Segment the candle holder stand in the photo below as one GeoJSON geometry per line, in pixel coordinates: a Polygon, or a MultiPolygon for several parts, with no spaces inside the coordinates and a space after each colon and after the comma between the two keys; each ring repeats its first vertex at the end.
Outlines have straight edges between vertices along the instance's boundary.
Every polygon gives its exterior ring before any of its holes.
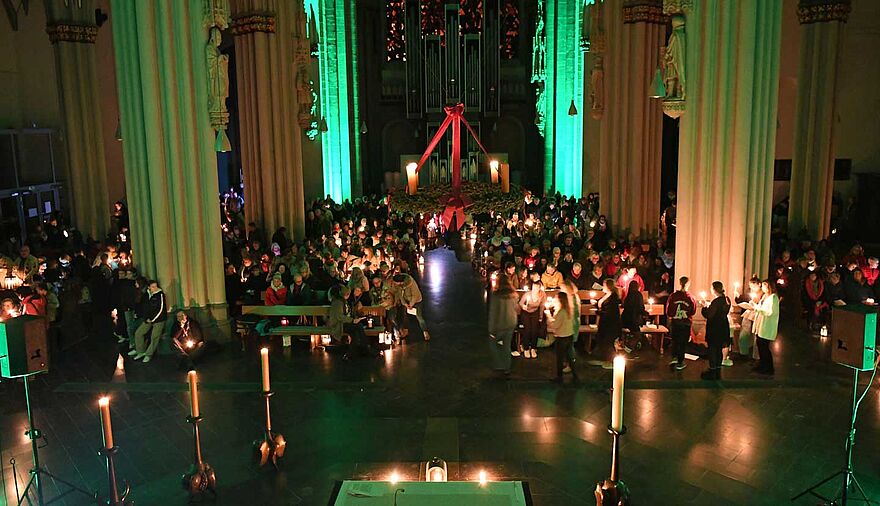
{"type": "Polygon", "coordinates": [[[183,474],[182,479],[182,487],[189,492],[191,501],[195,498],[201,496],[206,492],[210,492],[212,497],[216,498],[216,477],[213,468],[206,462],[202,458],[200,443],[199,425],[203,420],[202,416],[195,417],[187,416],[186,421],[192,425],[193,429],[194,451],[194,461],[187,473],[183,474]]]}
{"type": "MultiPolygon", "coordinates": [[[[33,504],[31,497],[32,492],[36,497],[35,505],[42,506],[53,500],[46,501],[43,486],[44,479],[49,479],[57,483],[61,483],[69,488],[63,495],[73,492],[89,497],[97,501],[98,493],[89,491],[77,486],[71,482],[55,475],[41,465],[40,460],[39,449],[46,446],[44,435],[41,430],[35,427],[29,389],[29,383],[38,372],[20,376],[23,381],[28,424],[28,429],[25,433],[31,445],[32,467],[29,471],[30,477],[19,496],[18,474],[16,470],[16,460],[12,457],[9,462],[12,467],[16,498],[15,504],[19,506],[25,503],[29,505],[33,504]],[[37,444],[43,438],[43,445],[37,444]]],[[[6,358],[4,354],[1,358],[6,358]]]]}
{"type": "Polygon", "coordinates": [[[124,479],[125,488],[122,494],[120,495],[118,487],[114,460],[119,450],[118,445],[111,448],[102,448],[97,451],[99,455],[105,457],[107,461],[108,487],[108,499],[104,504],[111,506],[128,506],[134,504],[127,500],[130,490],[130,485],[124,479]]]}
{"type": "Polygon", "coordinates": [[[620,480],[620,464],[619,460],[620,450],[620,439],[626,432],[625,426],[619,431],[609,426],[608,431],[612,436],[612,460],[610,477],[597,483],[595,492],[596,506],[628,506],[630,503],[630,498],[629,491],[625,484],[620,480]]]}
{"type": "Polygon", "coordinates": [[[270,390],[262,393],[265,399],[265,416],[266,426],[262,438],[254,441],[254,450],[256,459],[261,467],[263,466],[271,459],[273,466],[278,467],[278,460],[283,457],[286,446],[286,442],[283,436],[279,433],[274,433],[272,429],[270,407],[270,399],[273,394],[270,390]]]}

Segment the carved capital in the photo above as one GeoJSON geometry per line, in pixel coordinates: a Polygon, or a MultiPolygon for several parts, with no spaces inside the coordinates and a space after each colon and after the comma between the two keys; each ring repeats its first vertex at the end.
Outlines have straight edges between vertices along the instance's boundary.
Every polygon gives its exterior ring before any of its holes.
{"type": "Polygon", "coordinates": [[[805,24],[835,21],[847,22],[849,14],[851,10],[851,2],[848,0],[800,0],[797,13],[799,22],[805,24]]]}
{"type": "Polygon", "coordinates": [[[656,24],[664,24],[669,20],[663,11],[663,3],[659,0],[630,0],[624,3],[622,12],[623,14],[623,21],[625,24],[642,22],[656,24]]]}
{"type": "Polygon", "coordinates": [[[693,0],[663,0],[663,13],[668,16],[675,14],[689,13],[693,8],[693,0]]]}
{"type": "Polygon", "coordinates": [[[662,101],[662,109],[664,113],[671,118],[675,119],[678,118],[684,114],[686,110],[686,100],[667,99],[662,101]]]}
{"type": "Polygon", "coordinates": [[[51,43],[64,42],[86,43],[93,44],[95,43],[98,31],[98,26],[87,24],[61,23],[47,24],[46,31],[51,43]]]}
{"type": "Polygon", "coordinates": [[[274,13],[249,13],[238,15],[232,18],[231,31],[235,36],[258,32],[271,33],[275,33],[275,21],[276,17],[274,13]]]}

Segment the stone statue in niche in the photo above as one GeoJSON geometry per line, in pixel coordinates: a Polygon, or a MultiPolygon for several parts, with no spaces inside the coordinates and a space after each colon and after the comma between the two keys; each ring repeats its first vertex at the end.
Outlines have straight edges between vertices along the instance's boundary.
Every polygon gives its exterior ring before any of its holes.
{"type": "Polygon", "coordinates": [[[665,100],[685,100],[685,85],[686,81],[685,66],[685,18],[681,15],[673,15],[671,19],[673,30],[663,54],[661,63],[666,94],[665,100]]]}
{"type": "Polygon", "coordinates": [[[313,86],[313,82],[309,78],[308,72],[305,65],[300,65],[297,72],[297,81],[296,86],[298,110],[298,119],[301,127],[306,129],[312,120],[312,111],[314,102],[313,97],[314,93],[313,86]]]}
{"type": "Polygon", "coordinates": [[[219,49],[221,34],[220,29],[213,27],[210,30],[210,38],[206,48],[207,56],[209,84],[209,111],[212,116],[218,113],[227,113],[226,100],[229,94],[229,84],[228,71],[229,57],[220,53],[219,49]]]}
{"type": "Polygon", "coordinates": [[[590,91],[591,115],[594,119],[598,120],[603,117],[604,109],[604,71],[601,56],[597,56],[590,74],[590,91]]]}

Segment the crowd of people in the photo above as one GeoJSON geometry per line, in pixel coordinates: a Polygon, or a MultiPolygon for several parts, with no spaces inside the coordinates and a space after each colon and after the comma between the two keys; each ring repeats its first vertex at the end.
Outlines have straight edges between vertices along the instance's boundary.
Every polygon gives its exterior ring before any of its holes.
{"type": "Polygon", "coordinates": [[[292,241],[285,226],[276,230],[268,241],[255,223],[244,224],[240,199],[228,195],[223,204],[223,245],[226,262],[226,295],[231,308],[247,305],[330,305],[329,325],[333,342],[351,344],[351,350],[366,355],[377,355],[377,343],[368,340],[364,332],[367,318],[364,308],[381,306],[385,309],[388,331],[393,333],[396,339],[407,340],[415,323],[424,340],[430,340],[430,335],[422,315],[422,295],[415,277],[421,252],[428,237],[428,225],[418,216],[390,211],[384,198],[372,196],[337,203],[328,198],[311,201],[306,211],[306,238],[301,242],[292,241]]]}
{"type": "Polygon", "coordinates": [[[646,320],[645,301],[663,305],[663,314],[672,342],[672,368],[679,370],[686,368],[685,351],[698,336],[692,323],[698,311],[707,324],[698,337],[710,365],[702,376],[708,380],[719,379],[723,367],[732,365],[735,354],[753,362],[756,373],[772,375],[775,370],[770,345],[776,338],[783,299],[789,308],[797,308],[815,331],[826,323],[831,307],[852,304],[875,304],[880,288],[877,258],[866,257],[861,246],[856,245],[838,261],[829,241],[793,241],[775,238],[781,252],[774,254],[772,273],[767,279],[752,276],[745,291],[736,286],[731,296],[720,281],[713,282],[711,292],[695,297],[690,293],[687,276],[674,281],[674,242],[675,212],[674,194],[662,216],[659,236],[649,240],[614,235],[608,219],[599,213],[598,196],[593,194],[579,199],[557,196],[527,199],[524,207],[511,213],[496,213],[477,217],[472,234],[475,265],[486,277],[490,293],[490,338],[494,369],[509,375],[511,357],[535,358],[539,341],[555,345],[557,382],[567,373],[575,374],[576,349],[589,355],[588,364],[610,368],[613,354],[631,351],[631,345],[640,338],[639,329],[646,320]],[[599,318],[593,349],[586,349],[581,334],[580,297],[585,290],[600,294],[592,301],[599,318]],[[509,353],[513,335],[520,337],[509,353]]]}

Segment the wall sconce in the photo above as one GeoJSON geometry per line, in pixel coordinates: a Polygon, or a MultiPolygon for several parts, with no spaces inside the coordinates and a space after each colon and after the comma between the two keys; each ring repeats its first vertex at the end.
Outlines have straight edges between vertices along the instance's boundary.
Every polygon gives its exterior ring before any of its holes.
{"type": "Polygon", "coordinates": [[[666,95],[666,91],[664,83],[662,78],[662,74],[659,66],[656,70],[655,75],[650,88],[651,89],[649,97],[655,99],[664,98],[666,95]]]}
{"type": "Polygon", "coordinates": [[[322,117],[320,121],[320,131],[323,132],[327,132],[328,130],[328,128],[327,123],[324,117],[322,117]]]}
{"type": "Polygon", "coordinates": [[[576,116],[578,112],[574,100],[572,99],[570,106],[568,110],[568,115],[571,116],[576,116]]]}
{"type": "Polygon", "coordinates": [[[366,134],[368,131],[367,125],[365,121],[362,121],[360,127],[360,133],[362,134],[366,134]]]}

